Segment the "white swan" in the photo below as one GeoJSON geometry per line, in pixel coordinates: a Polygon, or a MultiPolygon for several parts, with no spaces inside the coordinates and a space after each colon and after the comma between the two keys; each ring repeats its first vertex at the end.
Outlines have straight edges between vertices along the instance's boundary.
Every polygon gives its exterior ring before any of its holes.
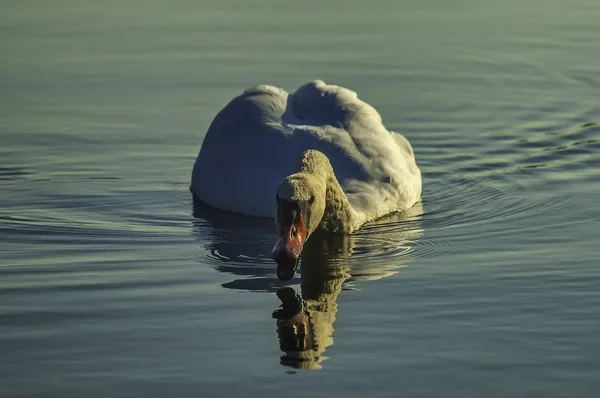
{"type": "Polygon", "coordinates": [[[420,199],[422,182],[411,145],[401,134],[388,131],[382,123],[381,117],[374,108],[357,98],[357,94],[345,88],[316,81],[301,86],[292,94],[272,86],[262,85],[249,89],[226,105],[215,118],[208,130],[193,169],[191,189],[197,198],[216,208],[247,215],[276,218],[279,237],[273,251],[273,257],[278,263],[277,275],[286,281],[294,275],[304,242],[314,232],[320,230],[333,233],[351,233],[367,222],[391,213],[407,210],[420,199]]]}

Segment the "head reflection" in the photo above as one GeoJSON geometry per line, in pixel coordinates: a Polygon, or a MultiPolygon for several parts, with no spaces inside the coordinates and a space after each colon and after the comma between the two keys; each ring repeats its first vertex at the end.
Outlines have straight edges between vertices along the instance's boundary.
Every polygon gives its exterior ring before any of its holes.
{"type": "Polygon", "coordinates": [[[333,344],[333,336],[334,326],[337,310],[337,297],[342,290],[343,284],[350,276],[340,260],[351,253],[351,240],[347,237],[338,237],[334,238],[316,239],[306,246],[302,257],[301,294],[299,294],[291,287],[278,288],[277,295],[282,304],[279,309],[274,311],[273,316],[276,320],[276,325],[280,349],[284,353],[281,357],[281,364],[294,368],[305,369],[318,369],[322,367],[321,362],[328,358],[323,355],[327,348],[333,344]]]}

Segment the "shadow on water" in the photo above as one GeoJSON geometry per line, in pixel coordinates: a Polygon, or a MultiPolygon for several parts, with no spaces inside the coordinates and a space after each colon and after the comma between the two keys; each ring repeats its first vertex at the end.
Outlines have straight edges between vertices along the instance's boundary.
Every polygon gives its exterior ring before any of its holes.
{"type": "Polygon", "coordinates": [[[319,369],[326,358],[325,350],[333,344],[334,325],[338,308],[337,297],[344,290],[357,290],[357,284],[365,281],[381,279],[394,274],[414,258],[413,248],[418,238],[422,237],[421,219],[423,208],[421,202],[405,213],[392,215],[367,225],[356,234],[348,236],[313,236],[306,243],[301,260],[299,292],[287,285],[297,280],[298,276],[290,281],[282,282],[275,275],[275,265],[269,256],[276,237],[273,220],[235,215],[215,209],[195,199],[194,206],[194,232],[205,246],[207,259],[197,255],[196,261],[213,265],[218,271],[234,275],[236,279],[221,285],[225,288],[252,291],[275,292],[281,301],[281,306],[273,312],[281,352],[281,365],[300,369],[319,369]]]}

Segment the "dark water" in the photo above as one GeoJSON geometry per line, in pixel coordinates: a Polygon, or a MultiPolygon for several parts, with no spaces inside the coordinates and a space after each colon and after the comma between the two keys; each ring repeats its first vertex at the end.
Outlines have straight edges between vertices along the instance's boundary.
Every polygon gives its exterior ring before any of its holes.
{"type": "Polygon", "coordinates": [[[546,1],[306,2],[282,6],[279,1],[145,2],[3,1],[0,15],[0,396],[102,397],[197,396],[497,396],[597,396],[600,386],[600,277],[598,241],[600,230],[600,4],[596,0],[546,1]],[[278,281],[268,256],[275,234],[272,222],[229,216],[194,207],[188,189],[191,169],[205,130],[218,110],[245,87],[266,82],[290,89],[316,78],[350,87],[380,112],[389,128],[407,133],[424,174],[423,202],[409,212],[369,226],[353,237],[317,242],[307,251],[301,278],[292,279],[291,291],[278,281]],[[295,320],[307,325],[291,334],[295,320]]]}

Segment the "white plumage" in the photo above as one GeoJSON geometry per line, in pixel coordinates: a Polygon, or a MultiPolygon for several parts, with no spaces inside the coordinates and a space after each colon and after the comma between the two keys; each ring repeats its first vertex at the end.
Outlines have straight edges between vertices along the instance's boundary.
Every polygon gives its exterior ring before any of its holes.
{"type": "Polygon", "coordinates": [[[408,209],[420,199],[422,183],[420,171],[416,164],[411,144],[400,134],[388,131],[382,123],[381,117],[375,109],[358,98],[356,93],[345,88],[316,81],[303,85],[291,94],[277,87],[262,85],[249,89],[226,105],[214,119],[206,135],[193,169],[191,190],[201,200],[214,207],[233,212],[262,217],[272,217],[276,209],[275,191],[282,179],[295,172],[300,158],[305,150],[316,149],[328,157],[338,180],[361,224],[388,214],[408,209]]]}

